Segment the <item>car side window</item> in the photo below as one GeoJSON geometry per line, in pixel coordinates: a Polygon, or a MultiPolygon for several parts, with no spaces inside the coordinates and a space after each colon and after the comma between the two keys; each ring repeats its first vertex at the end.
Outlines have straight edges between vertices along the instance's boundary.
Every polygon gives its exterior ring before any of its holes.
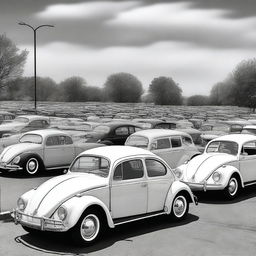
{"type": "Polygon", "coordinates": [[[135,132],[135,128],[133,126],[129,126],[129,134],[133,134],[135,132]]]}
{"type": "Polygon", "coordinates": [[[180,137],[172,137],[171,140],[172,148],[181,147],[182,143],[181,145],[181,141],[180,137]]]}
{"type": "Polygon", "coordinates": [[[52,137],[48,137],[46,142],[46,146],[53,146],[60,145],[59,136],[50,136],[52,137]]]}
{"type": "Polygon", "coordinates": [[[145,160],[147,171],[148,177],[153,177],[162,176],[166,175],[167,171],[165,166],[160,162],[156,160],[152,159],[146,159],[146,162],[145,160]]]}
{"type": "Polygon", "coordinates": [[[182,140],[183,144],[188,145],[189,145],[193,144],[192,140],[188,137],[184,136],[183,135],[182,140]]]}
{"type": "Polygon", "coordinates": [[[171,146],[169,138],[165,138],[161,139],[158,139],[157,142],[156,149],[163,149],[170,148],[171,146]]]}
{"type": "Polygon", "coordinates": [[[141,178],[145,175],[144,174],[143,164],[141,160],[131,160],[123,162],[116,167],[114,172],[114,176],[113,179],[116,180],[125,180],[141,178]]]}
{"type": "Polygon", "coordinates": [[[243,155],[256,155],[256,141],[252,141],[252,142],[245,143],[242,148],[241,153],[243,155]]]}
{"type": "Polygon", "coordinates": [[[128,127],[124,126],[123,127],[119,127],[115,130],[115,134],[120,136],[123,135],[129,135],[128,127]]]}
{"type": "Polygon", "coordinates": [[[230,131],[232,132],[236,132],[240,133],[242,131],[243,127],[242,125],[235,124],[231,126],[230,131]]]}
{"type": "Polygon", "coordinates": [[[72,137],[66,136],[65,137],[65,144],[68,145],[73,144],[73,142],[71,138],[72,137]]]}

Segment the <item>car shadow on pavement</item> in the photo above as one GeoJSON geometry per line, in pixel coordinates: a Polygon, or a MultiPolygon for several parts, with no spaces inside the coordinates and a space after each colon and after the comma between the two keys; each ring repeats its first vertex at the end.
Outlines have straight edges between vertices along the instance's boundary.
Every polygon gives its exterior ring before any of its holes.
{"type": "MultiPolygon", "coordinates": [[[[138,221],[118,226],[113,229],[109,229],[105,232],[100,240],[94,245],[88,247],[82,246],[78,246],[73,244],[68,235],[61,233],[43,233],[35,235],[30,234],[26,234],[15,238],[15,241],[33,249],[38,251],[50,253],[62,254],[69,255],[80,254],[84,254],[102,250],[111,246],[120,241],[129,243],[133,243],[133,238],[142,235],[160,230],[172,228],[179,226],[185,225],[192,222],[196,221],[200,218],[197,216],[189,213],[185,220],[178,222],[171,221],[169,216],[160,216],[148,219],[138,221]]],[[[172,231],[175,232],[175,229],[172,231]]]]}
{"type": "Polygon", "coordinates": [[[239,194],[235,199],[231,200],[226,199],[222,191],[213,191],[203,192],[199,192],[193,193],[197,196],[199,203],[210,204],[234,204],[251,198],[256,197],[256,185],[251,185],[253,186],[246,187],[241,189],[239,194]]]}
{"type": "Polygon", "coordinates": [[[51,170],[49,171],[43,171],[36,175],[34,175],[30,176],[26,174],[21,171],[16,171],[4,172],[0,172],[0,177],[8,178],[21,179],[35,178],[46,177],[50,177],[64,174],[64,171],[62,170],[51,170]]]}

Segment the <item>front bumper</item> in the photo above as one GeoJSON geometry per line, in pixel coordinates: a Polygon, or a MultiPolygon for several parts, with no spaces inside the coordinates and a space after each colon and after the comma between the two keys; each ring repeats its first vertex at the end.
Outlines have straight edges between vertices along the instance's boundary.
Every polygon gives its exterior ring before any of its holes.
{"type": "Polygon", "coordinates": [[[44,231],[48,231],[63,232],[67,230],[63,222],[64,221],[51,219],[50,218],[40,217],[29,215],[22,212],[18,210],[14,210],[13,212],[13,216],[15,224],[20,224],[23,226],[29,227],[35,229],[41,230],[44,231]]]}
{"type": "Polygon", "coordinates": [[[189,186],[192,191],[199,191],[216,190],[223,190],[225,187],[221,184],[207,184],[206,182],[204,183],[198,183],[188,182],[182,181],[189,186]]]}
{"type": "Polygon", "coordinates": [[[0,163],[0,169],[3,170],[14,170],[12,171],[18,170],[22,170],[23,168],[18,165],[9,164],[1,162],[0,163]]]}

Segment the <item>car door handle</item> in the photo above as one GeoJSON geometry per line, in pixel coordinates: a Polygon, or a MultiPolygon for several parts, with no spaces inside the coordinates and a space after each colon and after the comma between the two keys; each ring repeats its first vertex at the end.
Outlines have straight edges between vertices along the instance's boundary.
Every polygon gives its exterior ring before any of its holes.
{"type": "Polygon", "coordinates": [[[141,187],[147,187],[147,183],[143,183],[142,182],[141,187]]]}

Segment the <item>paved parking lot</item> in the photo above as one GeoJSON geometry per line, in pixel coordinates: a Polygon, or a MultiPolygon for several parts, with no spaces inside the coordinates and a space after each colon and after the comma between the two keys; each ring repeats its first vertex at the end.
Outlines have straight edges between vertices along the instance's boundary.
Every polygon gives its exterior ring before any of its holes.
{"type": "MultiPolygon", "coordinates": [[[[89,247],[79,247],[72,245],[67,237],[59,234],[51,235],[33,236],[27,233],[19,226],[15,226],[11,219],[5,219],[0,222],[0,255],[27,255],[83,255],[87,254],[94,255],[197,255],[256,255],[256,187],[254,186],[243,191],[237,200],[230,202],[223,200],[221,194],[199,194],[199,206],[191,206],[189,215],[186,221],[179,223],[175,223],[171,221],[165,216],[145,220],[117,227],[116,229],[107,231],[103,239],[93,246],[89,247]]],[[[26,178],[18,175],[2,175],[0,178],[2,189],[6,193],[1,196],[8,201],[3,204],[5,210],[10,206],[14,206],[18,195],[25,190],[32,186],[36,186],[52,176],[33,178],[26,178]]]]}

